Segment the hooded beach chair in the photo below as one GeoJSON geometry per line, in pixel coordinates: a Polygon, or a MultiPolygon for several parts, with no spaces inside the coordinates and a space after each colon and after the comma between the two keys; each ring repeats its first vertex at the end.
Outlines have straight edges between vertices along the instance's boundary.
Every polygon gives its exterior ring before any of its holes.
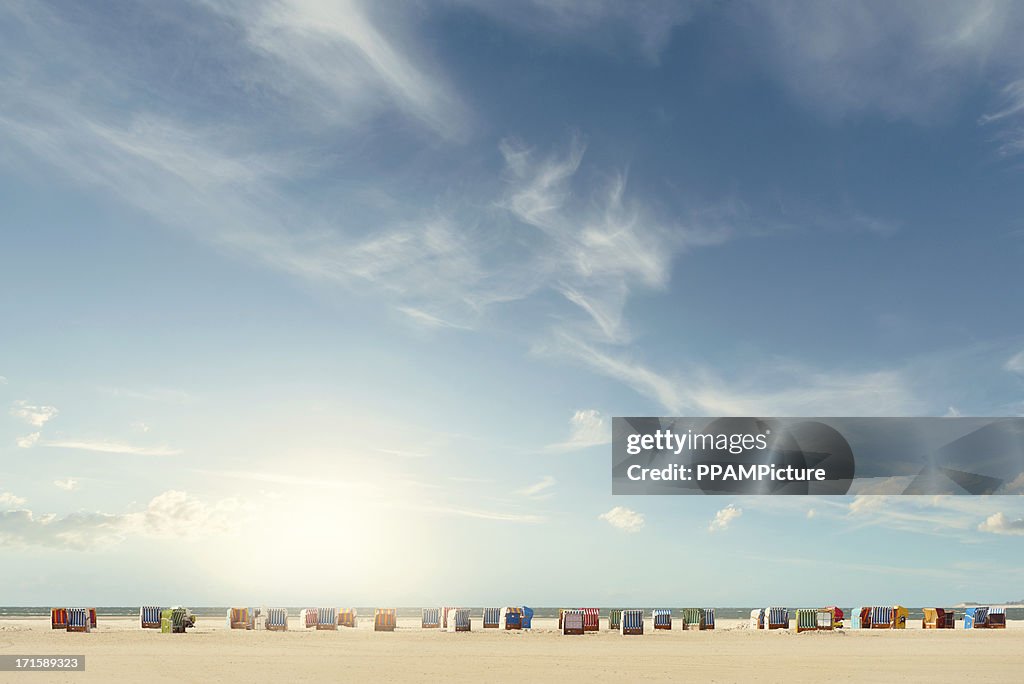
{"type": "Polygon", "coordinates": [[[140,609],[140,624],[142,629],[160,629],[161,624],[160,621],[163,608],[155,606],[142,606],[140,609]]]}
{"type": "Polygon", "coordinates": [[[337,629],[337,609],[333,607],[322,607],[317,609],[317,620],[316,629],[323,631],[333,631],[337,629]]]}
{"type": "Polygon", "coordinates": [[[705,629],[705,617],[703,609],[697,608],[685,608],[682,612],[682,630],[698,631],[705,629]]]}
{"type": "Polygon", "coordinates": [[[484,608],[483,613],[483,629],[489,629],[491,628],[495,629],[499,628],[501,619],[501,608],[484,608]]]}
{"type": "Polygon", "coordinates": [[[788,609],[783,607],[769,607],[765,609],[765,629],[789,629],[789,616],[788,609]]]}
{"type": "Polygon", "coordinates": [[[963,624],[964,629],[982,629],[988,627],[988,616],[989,608],[979,606],[965,609],[963,624]]]}
{"type": "Polygon", "coordinates": [[[269,631],[287,631],[288,627],[288,611],[284,608],[266,608],[266,629],[269,631]]]}
{"type": "Polygon", "coordinates": [[[51,608],[51,629],[57,629],[66,630],[68,622],[68,608],[51,608]]]}
{"type": "Polygon", "coordinates": [[[534,614],[534,610],[527,606],[523,606],[522,627],[524,630],[528,630],[532,629],[532,621],[534,614]]]}
{"type": "Polygon", "coordinates": [[[520,607],[503,607],[501,610],[501,623],[500,627],[505,630],[521,630],[523,627],[523,609],[520,607]]]}
{"type": "Polygon", "coordinates": [[[1006,622],[1005,607],[993,607],[989,609],[987,616],[987,627],[990,629],[1006,629],[1006,622]]]}
{"type": "Polygon", "coordinates": [[[67,611],[67,619],[66,632],[90,632],[92,627],[92,621],[90,617],[89,609],[81,608],[69,608],[67,611]]]}
{"type": "Polygon", "coordinates": [[[234,630],[243,630],[250,629],[249,624],[249,612],[248,608],[229,608],[227,611],[227,628],[234,630]]]}
{"type": "Polygon", "coordinates": [[[619,632],[623,635],[643,635],[644,631],[644,618],[642,609],[628,609],[620,611],[619,632]]]}
{"type": "Polygon", "coordinates": [[[584,620],[584,632],[597,632],[600,628],[600,613],[598,608],[583,608],[584,620]]]}
{"type": "Polygon", "coordinates": [[[378,631],[391,632],[395,630],[397,621],[396,614],[396,609],[392,608],[379,608],[375,610],[374,623],[374,631],[378,631]]]}
{"type": "Polygon", "coordinates": [[[765,610],[761,608],[759,609],[754,609],[750,611],[749,622],[749,629],[764,629],[764,620],[765,610]]]}
{"type": "Polygon", "coordinates": [[[608,627],[609,630],[619,630],[620,628],[622,610],[616,609],[609,610],[608,627]]]}
{"type": "Polygon", "coordinates": [[[797,609],[795,612],[795,631],[799,633],[807,631],[817,631],[817,611],[809,609],[797,609]]]}
{"type": "Polygon", "coordinates": [[[584,611],[581,609],[564,609],[562,616],[562,620],[561,635],[580,635],[584,634],[584,611]]]}
{"type": "Polygon", "coordinates": [[[337,611],[337,623],[339,627],[357,628],[358,621],[357,610],[353,608],[339,608],[337,611]]]}
{"type": "Polygon", "coordinates": [[[441,626],[441,608],[426,608],[422,610],[421,628],[426,629],[439,629],[441,626]]]}
{"type": "Polygon", "coordinates": [[[652,609],[652,624],[654,630],[672,630],[672,614],[670,609],[652,609]]]}
{"type": "Polygon", "coordinates": [[[459,632],[467,632],[471,631],[471,613],[470,609],[464,608],[457,608],[450,611],[449,618],[451,627],[450,631],[459,632]]]}

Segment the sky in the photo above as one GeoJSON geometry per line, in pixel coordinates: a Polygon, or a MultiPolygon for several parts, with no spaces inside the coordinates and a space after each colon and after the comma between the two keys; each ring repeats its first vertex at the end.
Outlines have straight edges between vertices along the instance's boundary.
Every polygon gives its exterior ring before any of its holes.
{"type": "Polygon", "coordinates": [[[612,416],[1024,416],[1024,42],[1024,7],[1014,2],[485,2],[478,0],[388,3],[319,0],[54,3],[12,1],[0,13],[0,604],[567,605],[916,605],[1023,599],[1024,507],[1019,497],[612,497],[609,429],[612,416]]]}

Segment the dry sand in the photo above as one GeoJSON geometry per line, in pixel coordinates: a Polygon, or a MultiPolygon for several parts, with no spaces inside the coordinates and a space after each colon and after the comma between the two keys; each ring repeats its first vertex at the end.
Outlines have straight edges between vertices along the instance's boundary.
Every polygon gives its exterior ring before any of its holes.
{"type": "Polygon", "coordinates": [[[705,682],[942,681],[1024,682],[1024,622],[1012,620],[1006,630],[921,630],[918,625],[906,630],[844,631],[796,634],[792,630],[767,632],[747,629],[744,622],[720,619],[717,630],[705,632],[651,631],[642,636],[625,637],[607,631],[579,636],[560,636],[554,620],[536,620],[533,632],[504,632],[482,629],[477,615],[472,633],[451,633],[420,629],[417,620],[399,620],[399,629],[392,633],[373,633],[371,621],[364,620],[357,630],[319,631],[299,629],[293,617],[290,632],[232,631],[225,628],[223,619],[199,618],[198,628],[175,636],[138,628],[136,619],[99,617],[99,628],[88,635],[51,630],[47,619],[0,619],[0,653],[32,655],[87,655],[85,673],[0,673],[1,682],[246,682],[421,681],[481,682],[504,681],[532,682],[596,680],[622,682],[679,680],[705,682]]]}

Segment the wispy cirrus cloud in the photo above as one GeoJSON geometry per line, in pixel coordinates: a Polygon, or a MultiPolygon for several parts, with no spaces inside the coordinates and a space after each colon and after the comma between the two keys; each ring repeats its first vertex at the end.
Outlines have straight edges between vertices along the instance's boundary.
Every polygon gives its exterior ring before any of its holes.
{"type": "Polygon", "coordinates": [[[172,456],[182,454],[182,450],[166,446],[151,446],[135,445],[121,442],[102,440],[78,439],[56,439],[52,440],[42,440],[38,442],[39,446],[87,451],[101,453],[149,456],[172,456]]]}
{"type": "Polygon", "coordinates": [[[552,494],[551,490],[556,483],[556,479],[552,476],[548,475],[543,477],[540,481],[516,491],[516,493],[529,498],[537,499],[550,497],[552,494]]]}
{"type": "Polygon", "coordinates": [[[1023,66],[1024,53],[1017,38],[1024,24],[1024,12],[1013,2],[955,3],[910,2],[898,3],[807,3],[787,2],[749,3],[733,6],[738,23],[747,28],[750,42],[761,55],[765,69],[799,99],[828,116],[843,117],[868,113],[925,123],[945,118],[977,73],[1023,66]]]}
{"type": "Polygon", "coordinates": [[[471,8],[500,23],[518,29],[534,39],[538,38],[560,45],[570,43],[608,52],[622,49],[638,53],[650,62],[656,62],[670,41],[674,30],[688,22],[701,7],[710,4],[701,0],[678,1],[656,0],[638,5],[607,0],[596,0],[585,2],[531,0],[513,3],[496,3],[483,0],[457,0],[456,4],[471,8]]]}

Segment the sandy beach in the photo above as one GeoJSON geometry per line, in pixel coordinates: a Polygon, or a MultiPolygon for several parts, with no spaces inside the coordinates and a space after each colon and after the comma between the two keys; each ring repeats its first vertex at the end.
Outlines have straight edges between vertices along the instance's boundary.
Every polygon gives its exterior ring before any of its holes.
{"type": "Polygon", "coordinates": [[[369,620],[356,629],[340,629],[335,632],[300,629],[293,617],[289,632],[231,631],[217,618],[201,618],[196,629],[174,636],[139,628],[135,618],[104,618],[101,614],[98,629],[86,635],[50,630],[48,619],[0,619],[0,653],[31,655],[86,655],[86,671],[69,673],[0,673],[0,681],[95,682],[220,682],[285,680],[295,682],[367,680],[372,681],[580,681],[591,678],[614,681],[653,681],[678,680],[715,682],[764,681],[806,682],[863,680],[942,681],[1018,681],[1024,668],[1024,622],[1011,620],[1006,630],[922,630],[916,623],[906,630],[844,631],[798,634],[790,631],[751,631],[739,620],[721,620],[716,630],[707,632],[651,631],[640,637],[624,637],[603,627],[600,633],[566,637],[557,633],[555,620],[535,620],[538,627],[529,633],[482,630],[477,616],[472,633],[450,633],[421,629],[416,619],[399,620],[399,629],[392,633],[375,633],[369,620]]]}

